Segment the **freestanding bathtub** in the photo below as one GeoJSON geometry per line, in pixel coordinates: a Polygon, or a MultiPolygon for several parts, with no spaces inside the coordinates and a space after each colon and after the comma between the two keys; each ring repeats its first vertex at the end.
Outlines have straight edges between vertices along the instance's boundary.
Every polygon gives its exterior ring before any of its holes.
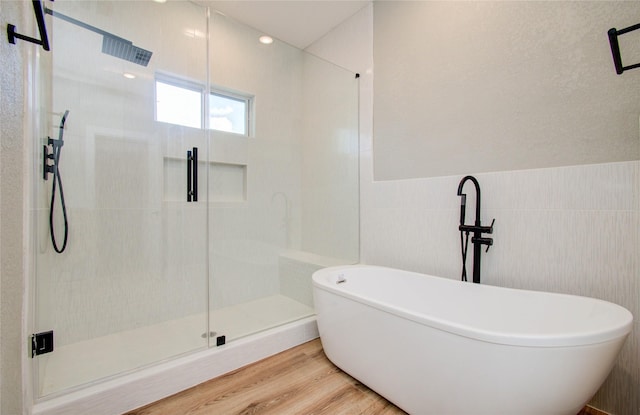
{"type": "Polygon", "coordinates": [[[464,282],[375,266],[356,265],[327,268],[313,273],[314,298],[320,336],[325,353],[333,363],[410,414],[419,415],[429,414],[546,415],[576,415],[596,392],[609,373],[631,327],[633,318],[629,311],[617,305],[592,298],[512,289],[464,282]]]}

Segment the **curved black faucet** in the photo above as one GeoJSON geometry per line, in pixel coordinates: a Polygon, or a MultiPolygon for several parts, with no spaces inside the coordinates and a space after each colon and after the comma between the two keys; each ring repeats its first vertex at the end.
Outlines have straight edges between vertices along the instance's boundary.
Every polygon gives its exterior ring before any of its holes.
{"type": "MultiPolygon", "coordinates": [[[[481,245],[487,245],[487,251],[493,243],[493,239],[481,236],[484,232],[490,234],[493,232],[494,218],[490,226],[482,226],[480,217],[481,205],[481,193],[478,181],[472,176],[466,176],[460,181],[456,195],[461,196],[460,222],[459,229],[460,233],[466,232],[468,241],[468,235],[471,231],[474,236],[470,239],[474,246],[473,275],[473,283],[480,283],[481,257],[481,245]],[[465,183],[470,180],[474,184],[476,193],[475,221],[473,225],[465,225],[466,201],[466,194],[462,193],[465,183]]],[[[466,282],[466,245],[462,240],[463,266],[462,278],[466,282]]]]}

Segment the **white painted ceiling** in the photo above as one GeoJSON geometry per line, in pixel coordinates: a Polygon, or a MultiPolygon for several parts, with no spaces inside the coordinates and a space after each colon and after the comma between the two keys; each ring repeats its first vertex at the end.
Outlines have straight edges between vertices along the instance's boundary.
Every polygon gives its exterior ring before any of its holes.
{"type": "Polygon", "coordinates": [[[370,2],[372,0],[305,0],[273,1],[269,0],[257,1],[246,1],[242,0],[228,1],[204,0],[199,3],[208,5],[222,13],[269,35],[299,48],[304,49],[315,41],[319,39],[370,2]]]}

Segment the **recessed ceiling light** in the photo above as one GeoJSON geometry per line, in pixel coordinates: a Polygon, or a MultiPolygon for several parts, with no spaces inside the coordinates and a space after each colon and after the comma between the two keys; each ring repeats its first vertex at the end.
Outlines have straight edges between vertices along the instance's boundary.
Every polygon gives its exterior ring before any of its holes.
{"type": "Polygon", "coordinates": [[[124,75],[123,76],[128,79],[135,79],[136,77],[135,75],[131,73],[126,72],[122,74],[124,75]]]}
{"type": "Polygon", "coordinates": [[[272,44],[273,42],[273,38],[269,36],[265,35],[264,35],[259,38],[259,41],[264,44],[272,44]]]}
{"type": "Polygon", "coordinates": [[[160,3],[164,3],[168,0],[154,0],[155,2],[160,3]]]}

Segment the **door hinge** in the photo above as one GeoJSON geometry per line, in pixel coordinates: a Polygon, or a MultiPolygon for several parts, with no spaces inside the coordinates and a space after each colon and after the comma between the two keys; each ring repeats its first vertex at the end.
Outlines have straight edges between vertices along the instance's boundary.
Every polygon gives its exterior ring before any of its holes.
{"type": "Polygon", "coordinates": [[[221,335],[216,337],[216,346],[221,346],[226,344],[226,337],[225,335],[221,335]]]}
{"type": "Polygon", "coordinates": [[[49,353],[54,350],[54,337],[52,329],[51,331],[44,332],[32,334],[31,339],[31,346],[32,358],[38,355],[49,353]]]}

